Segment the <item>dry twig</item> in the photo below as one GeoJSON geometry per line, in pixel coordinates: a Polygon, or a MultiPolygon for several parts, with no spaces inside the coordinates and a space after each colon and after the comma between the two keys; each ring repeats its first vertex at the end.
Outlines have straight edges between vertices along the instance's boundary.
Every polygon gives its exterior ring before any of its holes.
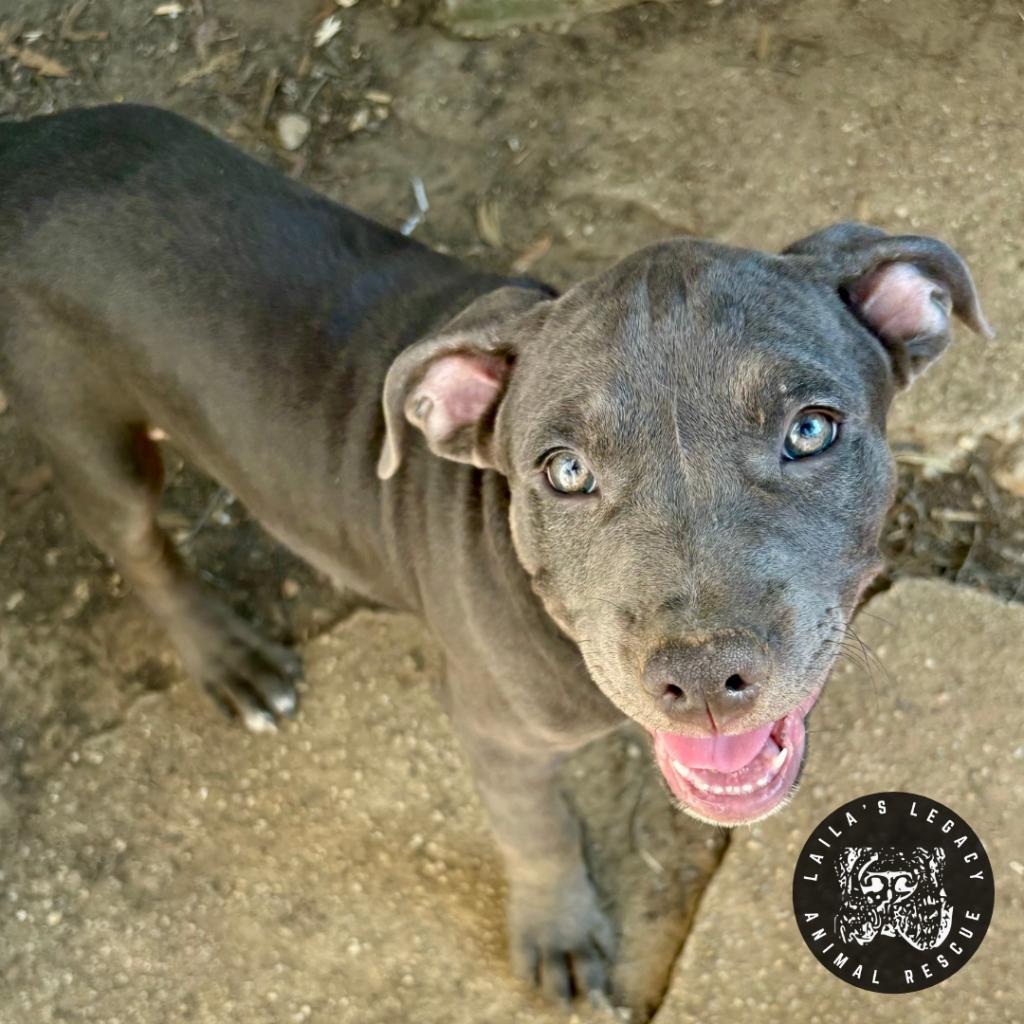
{"type": "Polygon", "coordinates": [[[219,53],[203,65],[186,73],[179,78],[175,84],[175,88],[182,88],[219,71],[232,70],[240,64],[243,51],[240,49],[219,53]]]}
{"type": "Polygon", "coordinates": [[[88,5],[89,0],[75,0],[63,19],[60,31],[60,39],[74,43],[90,41],[102,41],[107,39],[109,34],[107,31],[86,30],[79,30],[74,26],[88,5]]]}

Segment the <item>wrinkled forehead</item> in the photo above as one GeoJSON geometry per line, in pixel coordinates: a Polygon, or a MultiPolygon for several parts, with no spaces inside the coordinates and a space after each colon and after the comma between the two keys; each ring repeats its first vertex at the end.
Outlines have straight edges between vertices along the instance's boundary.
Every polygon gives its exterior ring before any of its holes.
{"type": "Polygon", "coordinates": [[[785,258],[692,240],[677,240],[636,253],[604,274],[573,289],[558,302],[547,325],[554,385],[594,421],[614,419],[665,404],[665,395],[671,396],[671,406],[685,417],[736,415],[760,423],[785,407],[816,403],[840,406],[864,403],[866,382],[884,367],[881,351],[857,329],[838,297],[794,271],[785,258]]]}

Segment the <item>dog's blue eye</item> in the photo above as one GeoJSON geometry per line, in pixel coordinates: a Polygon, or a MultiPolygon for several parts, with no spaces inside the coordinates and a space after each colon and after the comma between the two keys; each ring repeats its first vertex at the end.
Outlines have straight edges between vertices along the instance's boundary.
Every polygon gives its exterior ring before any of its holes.
{"type": "Polygon", "coordinates": [[[784,445],[784,455],[789,460],[797,460],[819,454],[832,445],[838,435],[838,422],[831,416],[822,410],[805,410],[798,414],[791,424],[787,432],[784,445]]]}
{"type": "Polygon", "coordinates": [[[561,451],[554,454],[546,463],[545,472],[548,481],[552,488],[561,494],[591,494],[596,490],[597,484],[596,478],[579,456],[569,451],[561,451]]]}

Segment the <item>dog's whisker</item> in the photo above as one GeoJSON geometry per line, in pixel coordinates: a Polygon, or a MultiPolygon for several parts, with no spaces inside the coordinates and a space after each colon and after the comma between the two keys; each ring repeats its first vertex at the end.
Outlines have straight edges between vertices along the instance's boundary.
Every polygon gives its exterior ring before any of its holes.
{"type": "Polygon", "coordinates": [[[887,682],[892,682],[891,674],[873,649],[861,639],[851,625],[846,626],[847,632],[855,641],[863,651],[866,657],[870,659],[875,666],[881,671],[887,682]]]}
{"type": "Polygon", "coordinates": [[[893,628],[898,628],[896,624],[886,617],[873,613],[862,607],[858,611],[855,606],[852,606],[858,617],[864,616],[874,619],[893,628]]]}
{"type": "Polygon", "coordinates": [[[865,673],[870,674],[870,667],[868,664],[858,652],[848,649],[842,648],[837,654],[837,660],[844,660],[861,669],[865,673]]]}
{"type": "Polygon", "coordinates": [[[855,634],[846,643],[856,643],[863,668],[871,684],[876,701],[879,701],[879,687],[875,669],[880,668],[887,682],[891,681],[885,668],[870,649],[855,634]]]}

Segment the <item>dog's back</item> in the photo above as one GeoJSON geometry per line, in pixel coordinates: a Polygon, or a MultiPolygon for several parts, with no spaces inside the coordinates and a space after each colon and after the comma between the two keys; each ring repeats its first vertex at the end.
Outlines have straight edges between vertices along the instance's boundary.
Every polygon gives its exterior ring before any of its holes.
{"type": "MultiPolygon", "coordinates": [[[[231,451],[273,423],[281,450],[292,424],[290,412],[328,401],[337,417],[379,417],[379,387],[393,354],[475,293],[495,285],[488,275],[473,275],[459,264],[306,189],[173,113],[143,106],[123,105],[85,109],[0,127],[0,372],[14,404],[70,413],[78,397],[91,409],[103,408],[119,421],[155,423],[171,432],[186,451],[231,451]],[[372,396],[363,411],[352,408],[358,396],[372,396]],[[356,393],[349,385],[357,376],[364,386],[356,393]],[[197,437],[197,424],[214,436],[197,437]]],[[[294,445],[301,448],[305,427],[295,427],[294,445]]],[[[221,477],[231,466],[206,466],[221,477]]],[[[30,426],[39,432],[41,417],[32,415],[30,426]]]]}
{"type": "Polygon", "coordinates": [[[455,262],[328,200],[221,141],[198,126],[170,112],[144,106],[118,105],[68,111],[56,116],[0,125],[0,264],[5,282],[40,274],[69,292],[88,287],[92,302],[95,269],[105,290],[128,275],[156,277],[157,263],[162,273],[159,284],[192,293],[209,285],[222,299],[307,310],[328,298],[366,306],[374,290],[364,278],[366,266],[387,267],[392,278],[415,261],[417,280],[453,273],[455,262]]]}
{"type": "MultiPolygon", "coordinates": [[[[379,394],[394,354],[501,279],[472,271],[307,189],[175,114],[145,106],[97,107],[0,127],[0,381],[26,426],[36,436],[66,489],[88,492],[81,505],[100,506],[97,488],[141,509],[157,486],[159,459],[148,436],[156,429],[168,435],[189,460],[234,492],[275,532],[307,557],[326,543],[345,543],[337,524],[377,520],[375,463],[384,434],[379,394]],[[340,494],[334,485],[341,464],[349,484],[340,494]]],[[[356,561],[377,570],[374,539],[362,530],[356,561]]],[[[108,551],[112,544],[102,523],[86,528],[108,551]]]]}

